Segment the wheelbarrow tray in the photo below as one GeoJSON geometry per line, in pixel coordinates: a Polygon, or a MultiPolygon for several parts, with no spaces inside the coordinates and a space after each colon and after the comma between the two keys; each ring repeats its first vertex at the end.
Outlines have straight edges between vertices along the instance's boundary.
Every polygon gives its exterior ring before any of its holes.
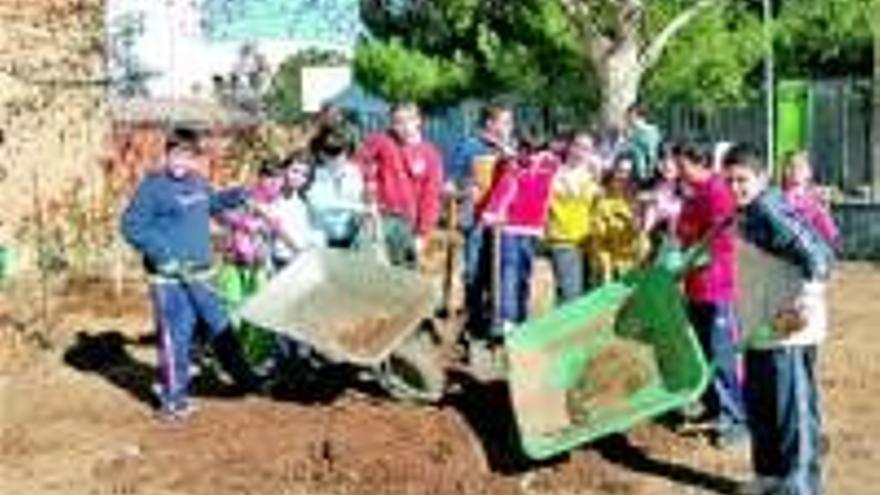
{"type": "Polygon", "coordinates": [[[238,313],[242,318],[258,326],[293,338],[310,346],[333,361],[373,367],[383,362],[409,334],[416,330],[423,319],[432,313],[437,300],[436,289],[428,279],[413,271],[388,265],[379,261],[373,253],[355,250],[317,249],[304,252],[291,264],[271,279],[265,287],[244,303],[238,313]]]}
{"type": "MultiPolygon", "coordinates": [[[[658,268],[633,274],[618,282],[609,283],[542,317],[526,323],[512,332],[505,342],[508,360],[508,381],[514,412],[524,453],[534,459],[545,459],[610,434],[622,432],[645,420],[684,406],[701,395],[708,383],[709,370],[697,339],[688,321],[674,275],[658,268]],[[641,349],[646,373],[637,387],[600,402],[592,402],[588,409],[575,414],[572,409],[572,397],[578,397],[590,375],[584,373],[592,367],[612,366],[604,357],[611,348],[641,349]]],[[[604,370],[606,375],[631,371],[622,368],[604,370]]]]}

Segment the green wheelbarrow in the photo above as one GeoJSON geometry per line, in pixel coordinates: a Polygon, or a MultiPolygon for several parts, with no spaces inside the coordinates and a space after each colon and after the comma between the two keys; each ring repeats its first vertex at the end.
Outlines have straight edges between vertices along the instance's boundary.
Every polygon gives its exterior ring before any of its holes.
{"type": "Polygon", "coordinates": [[[687,315],[679,284],[680,274],[707,261],[706,245],[726,223],[706,235],[704,240],[685,252],[667,241],[660,247],[655,263],[596,289],[581,298],[537,319],[528,321],[508,335],[504,342],[507,361],[507,378],[521,445],[526,455],[534,459],[546,459],[611,434],[623,432],[642,422],[681,408],[698,399],[708,386],[713,367],[707,361],[687,315]]]}

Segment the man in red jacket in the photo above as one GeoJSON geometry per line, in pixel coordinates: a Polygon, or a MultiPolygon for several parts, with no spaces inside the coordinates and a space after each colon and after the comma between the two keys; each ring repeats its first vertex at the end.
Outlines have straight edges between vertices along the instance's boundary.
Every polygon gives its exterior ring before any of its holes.
{"type": "Polygon", "coordinates": [[[391,129],[368,136],[354,159],[362,167],[370,195],[381,215],[385,240],[391,264],[417,268],[419,254],[439,220],[443,177],[441,155],[435,146],[424,138],[422,132],[422,119],[418,107],[412,103],[401,103],[391,107],[391,129]]]}

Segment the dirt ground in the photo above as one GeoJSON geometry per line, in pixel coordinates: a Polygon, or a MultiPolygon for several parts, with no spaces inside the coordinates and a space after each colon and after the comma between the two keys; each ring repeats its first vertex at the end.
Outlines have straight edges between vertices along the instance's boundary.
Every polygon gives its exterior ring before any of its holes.
{"type": "MultiPolygon", "coordinates": [[[[644,425],[623,436],[607,439],[550,462],[531,464],[518,455],[504,388],[468,384],[437,408],[391,402],[369,387],[344,380],[324,383],[328,390],[293,393],[274,399],[236,397],[215,378],[202,376],[196,383],[199,411],[186,425],[162,425],[151,417],[150,401],[154,362],[146,304],[139,284],[125,285],[120,297],[109,286],[96,283],[53,287],[48,311],[54,323],[52,333],[44,340],[27,321],[43,309],[32,288],[0,292],[0,493],[36,495],[114,495],[339,494],[360,493],[383,494],[669,494],[732,493],[735,482],[748,476],[747,451],[718,452],[700,439],[681,437],[658,425],[644,425]]],[[[823,352],[822,371],[830,460],[828,464],[829,494],[867,494],[880,485],[880,409],[875,398],[880,394],[880,340],[874,335],[880,310],[880,268],[850,264],[840,271],[832,292],[834,332],[823,352]]]]}

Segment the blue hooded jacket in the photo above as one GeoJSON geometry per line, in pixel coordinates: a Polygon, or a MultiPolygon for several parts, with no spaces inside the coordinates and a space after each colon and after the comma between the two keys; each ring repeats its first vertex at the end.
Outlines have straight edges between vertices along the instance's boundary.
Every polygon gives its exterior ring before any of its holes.
{"type": "Polygon", "coordinates": [[[174,177],[166,171],[149,175],[143,179],[122,217],[121,231],[125,239],[142,254],[148,272],[155,273],[160,266],[172,262],[182,263],[193,267],[206,268],[211,266],[212,252],[210,233],[210,217],[224,210],[240,206],[248,200],[248,194],[244,187],[215,192],[207,181],[196,174],[188,174],[182,177],[174,177]]]}

